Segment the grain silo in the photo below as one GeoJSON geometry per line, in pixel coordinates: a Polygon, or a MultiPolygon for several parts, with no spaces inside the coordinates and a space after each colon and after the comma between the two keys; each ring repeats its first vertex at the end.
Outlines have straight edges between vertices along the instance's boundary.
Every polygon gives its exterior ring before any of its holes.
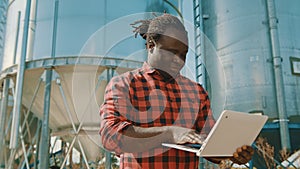
{"type": "MultiPolygon", "coordinates": [[[[128,0],[89,0],[85,1],[79,0],[26,0],[14,0],[1,5],[7,7],[7,18],[3,61],[1,65],[1,74],[2,94],[1,103],[3,126],[1,130],[4,145],[1,145],[0,168],[12,168],[16,166],[24,166],[39,165],[39,168],[47,168],[49,164],[48,155],[52,159],[56,154],[53,147],[49,148],[50,136],[56,136],[65,146],[61,146],[61,158],[58,165],[65,165],[74,147],[80,152],[80,159],[86,167],[100,159],[101,145],[98,132],[99,128],[99,119],[98,108],[102,101],[105,86],[111,77],[140,66],[146,57],[143,39],[135,39],[129,24],[137,20],[151,17],[153,12],[163,12],[176,13],[174,7],[164,1],[128,0]]],[[[55,158],[50,164],[56,164],[55,158]]],[[[177,1],[174,1],[173,5],[177,6],[177,1]]]]}
{"type": "Polygon", "coordinates": [[[201,40],[195,39],[199,46],[199,50],[198,55],[203,61],[206,66],[206,75],[202,70],[201,61],[199,61],[198,67],[198,78],[202,75],[206,76],[206,85],[212,97],[212,105],[216,115],[224,109],[228,109],[252,113],[262,113],[269,116],[269,120],[264,129],[262,135],[267,137],[269,142],[276,147],[274,152],[278,154],[280,149],[288,148],[292,151],[300,148],[300,79],[299,75],[300,53],[300,31],[300,13],[298,9],[300,5],[299,1],[295,0],[290,1],[268,0],[242,1],[238,0],[216,1],[218,0],[202,1],[194,0],[194,14],[195,24],[202,32],[201,40]]]}

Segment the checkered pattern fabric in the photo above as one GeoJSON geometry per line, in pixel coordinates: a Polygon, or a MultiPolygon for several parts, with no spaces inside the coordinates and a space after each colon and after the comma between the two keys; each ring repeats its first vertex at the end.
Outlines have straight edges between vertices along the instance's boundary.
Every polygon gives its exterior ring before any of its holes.
{"type": "Polygon", "coordinates": [[[114,77],[106,87],[104,102],[100,109],[101,122],[100,133],[102,139],[102,143],[105,148],[120,155],[120,168],[134,169],[139,168],[151,168],[160,169],[158,168],[186,169],[197,168],[198,164],[198,158],[195,154],[179,150],[166,148],[161,146],[150,150],[146,152],[134,153],[123,152],[121,140],[123,136],[122,132],[127,126],[132,125],[143,127],[154,127],[175,125],[194,129],[202,133],[208,133],[215,122],[212,116],[209,99],[206,91],[198,84],[180,75],[171,80],[164,80],[160,73],[151,67],[145,62],[143,67],[127,73],[114,77]]]}

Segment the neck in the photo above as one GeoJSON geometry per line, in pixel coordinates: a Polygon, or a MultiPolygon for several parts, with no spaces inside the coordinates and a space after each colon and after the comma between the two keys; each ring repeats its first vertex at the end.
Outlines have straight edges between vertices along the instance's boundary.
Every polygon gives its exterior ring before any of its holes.
{"type": "Polygon", "coordinates": [[[170,74],[167,72],[163,70],[156,68],[151,65],[151,62],[150,64],[148,60],[147,63],[147,64],[153,68],[160,73],[163,78],[168,81],[168,80],[172,79],[176,79],[174,78],[180,73],[174,74],[170,74]]]}
{"type": "Polygon", "coordinates": [[[158,69],[156,69],[166,81],[168,81],[174,79],[175,79],[175,78],[177,74],[176,75],[172,75],[162,70],[158,69]]]}

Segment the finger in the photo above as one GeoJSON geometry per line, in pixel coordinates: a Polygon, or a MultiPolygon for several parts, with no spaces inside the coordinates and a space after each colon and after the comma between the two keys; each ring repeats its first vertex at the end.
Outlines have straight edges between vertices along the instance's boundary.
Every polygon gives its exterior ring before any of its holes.
{"type": "Polygon", "coordinates": [[[191,133],[188,135],[192,142],[193,143],[197,143],[202,144],[203,140],[203,139],[199,134],[193,133],[191,133]]]}
{"type": "Polygon", "coordinates": [[[234,152],[233,155],[233,157],[229,159],[234,163],[240,164],[238,163],[240,163],[238,159],[239,157],[238,153],[236,152],[234,152]]]}
{"type": "Polygon", "coordinates": [[[237,148],[236,152],[234,154],[233,158],[234,158],[236,163],[240,164],[244,164],[251,160],[252,156],[253,156],[254,152],[253,148],[250,146],[245,146],[247,145],[243,146],[239,148],[237,148]]]}
{"type": "Polygon", "coordinates": [[[254,154],[254,150],[253,147],[252,147],[248,145],[244,145],[243,147],[242,145],[242,149],[248,152],[252,155],[254,154]]]}
{"type": "Polygon", "coordinates": [[[248,148],[248,146],[247,145],[243,145],[242,148],[242,150],[247,150],[248,148]]]}
{"type": "Polygon", "coordinates": [[[243,151],[241,147],[237,148],[236,152],[241,153],[243,151]]]}
{"type": "Polygon", "coordinates": [[[195,136],[198,137],[199,141],[200,139],[202,143],[206,138],[208,136],[205,134],[201,134],[195,133],[195,136]]]}
{"type": "Polygon", "coordinates": [[[242,155],[242,150],[243,152],[242,147],[240,147],[235,150],[237,151],[233,153],[233,157],[231,159],[232,162],[235,163],[239,164],[243,164],[244,160],[244,157],[242,155]]]}
{"type": "Polygon", "coordinates": [[[246,161],[248,162],[249,161],[252,159],[253,154],[252,154],[248,152],[245,151],[241,153],[241,155],[245,160],[246,161]]]}
{"type": "Polygon", "coordinates": [[[185,127],[184,131],[185,130],[180,137],[176,143],[178,144],[182,144],[189,143],[194,140],[192,138],[192,136],[191,138],[190,133],[192,133],[195,131],[192,129],[186,129],[185,127]]]}
{"type": "Polygon", "coordinates": [[[194,135],[190,134],[187,135],[183,137],[181,142],[186,143],[193,143],[193,144],[197,143],[201,143],[202,142],[198,140],[194,135]]]}
{"type": "Polygon", "coordinates": [[[230,159],[232,162],[241,165],[239,164],[244,164],[248,162],[249,161],[244,158],[245,157],[240,156],[236,151],[233,155],[232,159],[231,157],[230,159]]]}
{"type": "Polygon", "coordinates": [[[234,152],[233,157],[234,158],[238,158],[239,156],[237,152],[234,152]]]}
{"type": "Polygon", "coordinates": [[[177,143],[179,144],[192,143],[193,139],[188,135],[185,135],[181,137],[177,143]]]}
{"type": "Polygon", "coordinates": [[[245,151],[244,151],[240,153],[239,154],[239,158],[238,158],[240,162],[246,163],[251,160],[252,156],[252,155],[245,151]]]}
{"type": "Polygon", "coordinates": [[[241,156],[245,157],[245,158],[250,160],[254,154],[254,150],[251,146],[247,145],[245,145],[241,147],[242,151],[240,152],[239,152],[241,156]]]}
{"type": "Polygon", "coordinates": [[[202,143],[207,137],[207,134],[199,134],[201,138],[202,143]]]}

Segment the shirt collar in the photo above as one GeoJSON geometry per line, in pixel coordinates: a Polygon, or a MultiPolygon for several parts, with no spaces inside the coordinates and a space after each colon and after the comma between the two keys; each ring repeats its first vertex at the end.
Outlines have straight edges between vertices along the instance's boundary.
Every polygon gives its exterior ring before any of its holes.
{"type": "MultiPolygon", "coordinates": [[[[152,75],[155,79],[160,80],[165,80],[162,75],[161,75],[159,71],[158,71],[154,68],[150,66],[147,62],[144,62],[143,65],[143,72],[147,74],[152,75]]],[[[180,77],[180,73],[178,73],[174,79],[172,78],[173,79],[168,79],[167,82],[173,81],[173,80],[178,78],[180,77]]]]}
{"type": "Polygon", "coordinates": [[[152,73],[156,72],[155,68],[151,67],[147,62],[144,62],[143,65],[143,72],[147,74],[154,74],[152,73]]]}

